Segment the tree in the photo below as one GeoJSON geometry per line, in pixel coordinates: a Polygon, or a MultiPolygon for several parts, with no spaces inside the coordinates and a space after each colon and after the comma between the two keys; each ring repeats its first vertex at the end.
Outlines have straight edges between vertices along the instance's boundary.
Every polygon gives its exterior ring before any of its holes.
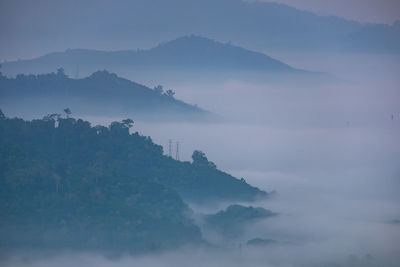
{"type": "Polygon", "coordinates": [[[212,169],[216,169],[217,167],[215,163],[211,161],[208,161],[208,165],[207,166],[212,169]]]}
{"type": "Polygon", "coordinates": [[[6,118],[4,114],[0,108],[0,120],[4,120],[6,118]]]}
{"type": "Polygon", "coordinates": [[[1,73],[2,64],[0,64],[0,78],[7,78],[4,76],[3,75],[2,71],[1,73]]]}
{"type": "Polygon", "coordinates": [[[112,122],[109,127],[111,133],[119,135],[129,135],[129,130],[133,125],[134,121],[130,119],[126,119],[121,122],[112,122]]]}
{"type": "Polygon", "coordinates": [[[192,155],[193,164],[203,164],[208,163],[208,160],[204,152],[197,150],[195,150],[192,155]]]}
{"type": "Polygon", "coordinates": [[[65,114],[66,113],[67,118],[69,118],[69,117],[72,113],[70,109],[71,108],[67,108],[65,109],[64,110],[65,114]]]}
{"type": "Polygon", "coordinates": [[[57,75],[63,76],[67,76],[65,74],[65,72],[64,68],[58,68],[57,71],[57,75]]]}
{"type": "Polygon", "coordinates": [[[217,168],[216,164],[211,161],[208,160],[206,156],[202,151],[196,150],[195,150],[192,155],[193,163],[195,165],[202,166],[206,166],[210,168],[215,169],[217,168]]]}
{"type": "Polygon", "coordinates": [[[94,128],[96,131],[97,135],[103,135],[107,133],[108,132],[108,128],[104,126],[100,125],[96,125],[94,128]]]}
{"type": "Polygon", "coordinates": [[[49,114],[43,117],[43,120],[46,121],[54,121],[58,120],[61,116],[60,114],[54,113],[53,114],[49,114]]]}
{"type": "Polygon", "coordinates": [[[122,120],[123,125],[127,128],[129,128],[129,129],[133,126],[134,122],[133,120],[128,118],[129,119],[126,119],[122,120]]]}
{"type": "Polygon", "coordinates": [[[159,86],[154,87],[154,89],[153,89],[156,94],[161,95],[163,94],[164,90],[162,85],[157,85],[159,86]]]}
{"type": "Polygon", "coordinates": [[[174,97],[175,93],[173,90],[170,89],[166,91],[165,94],[166,96],[170,97],[174,97]]]}

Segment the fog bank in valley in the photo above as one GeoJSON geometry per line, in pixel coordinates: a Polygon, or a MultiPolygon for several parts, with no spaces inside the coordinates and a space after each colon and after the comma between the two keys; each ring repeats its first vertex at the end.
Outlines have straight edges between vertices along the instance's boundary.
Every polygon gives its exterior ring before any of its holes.
{"type": "MultiPolygon", "coordinates": [[[[252,205],[262,206],[280,214],[274,217],[251,225],[240,238],[228,244],[226,249],[200,249],[188,248],[156,255],[135,256],[121,255],[111,258],[89,253],[66,253],[60,256],[31,258],[11,257],[4,261],[3,266],[133,266],[347,266],[396,266],[400,261],[400,223],[399,197],[400,179],[400,106],[399,77],[397,73],[400,68],[398,56],[302,54],[291,55],[285,54],[277,57],[295,66],[329,73],[338,78],[335,83],[297,83],[295,79],[280,83],[255,83],[233,79],[210,84],[204,76],[204,83],[189,84],[175,83],[163,84],[169,88],[173,88],[184,101],[197,104],[224,117],[225,121],[221,123],[148,123],[136,120],[134,129],[145,135],[150,135],[155,142],[164,146],[164,152],[168,151],[168,140],[180,141],[180,160],[189,160],[194,149],[200,149],[221,169],[239,177],[244,177],[247,182],[267,191],[277,190],[275,198],[252,205]],[[264,238],[276,240],[276,244],[256,248],[246,245],[246,241],[255,238],[264,238]]],[[[107,124],[116,118],[87,117],[93,123],[107,124]]],[[[190,205],[195,212],[215,211],[221,207],[205,207],[190,205]]],[[[157,83],[163,81],[147,81],[157,83]]]]}

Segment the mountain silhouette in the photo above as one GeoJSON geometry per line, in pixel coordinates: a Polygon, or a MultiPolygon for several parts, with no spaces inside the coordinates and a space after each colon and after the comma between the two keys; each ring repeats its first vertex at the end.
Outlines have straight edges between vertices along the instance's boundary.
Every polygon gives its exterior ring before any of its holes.
{"type": "Polygon", "coordinates": [[[30,60],[22,60],[4,63],[3,68],[4,72],[9,75],[15,75],[21,73],[47,73],[57,68],[62,67],[72,76],[76,75],[77,70],[81,73],[88,74],[100,69],[107,69],[119,73],[123,73],[129,70],[133,72],[147,72],[149,73],[167,71],[189,72],[239,72],[284,73],[307,73],[294,68],[280,61],[261,53],[252,51],[227,43],[222,43],[203,37],[191,35],[179,38],[159,45],[151,49],[145,50],[110,51],[101,51],[85,49],[69,49],[63,52],[58,52],[52,53],[30,60]]]}
{"type": "Polygon", "coordinates": [[[231,41],[239,46],[258,51],[353,51],[380,52],[400,52],[400,30],[396,23],[392,25],[368,23],[362,23],[333,16],[322,16],[281,4],[256,1],[232,0],[134,0],[99,1],[91,0],[50,1],[30,1],[22,0],[15,4],[11,11],[2,13],[2,25],[8,25],[2,28],[2,41],[0,45],[0,58],[16,58],[43,54],[53,51],[60,51],[70,48],[86,47],[101,50],[115,49],[122,50],[144,47],[152,47],[160,42],[191,34],[206,36],[224,42],[231,41]],[[29,43],[29,47],[20,45],[29,43]]]}
{"type": "Polygon", "coordinates": [[[70,107],[75,114],[84,115],[116,116],[125,115],[134,115],[136,119],[165,120],[201,120],[213,117],[210,113],[196,106],[188,104],[175,98],[173,90],[164,90],[160,85],[153,89],[120,77],[107,71],[98,71],[83,79],[73,79],[67,76],[62,69],[58,69],[57,73],[52,73],[37,75],[19,75],[15,78],[8,78],[0,74],[0,103],[5,110],[18,112],[30,116],[47,114],[62,107],[70,107]]]}

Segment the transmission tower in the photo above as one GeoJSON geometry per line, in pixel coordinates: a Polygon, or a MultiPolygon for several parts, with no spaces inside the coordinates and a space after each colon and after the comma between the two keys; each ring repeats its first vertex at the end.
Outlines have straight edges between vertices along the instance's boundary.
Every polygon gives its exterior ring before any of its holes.
{"type": "Polygon", "coordinates": [[[179,141],[177,141],[176,144],[176,153],[175,158],[176,160],[180,160],[179,157],[179,141]]]}
{"type": "Polygon", "coordinates": [[[168,156],[171,157],[172,157],[172,141],[173,140],[169,139],[168,148],[168,156]]]}

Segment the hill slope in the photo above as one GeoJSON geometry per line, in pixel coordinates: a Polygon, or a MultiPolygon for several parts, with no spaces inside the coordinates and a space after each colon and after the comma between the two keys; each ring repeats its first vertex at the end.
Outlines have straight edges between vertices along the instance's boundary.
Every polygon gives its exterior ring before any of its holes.
{"type": "Polygon", "coordinates": [[[106,71],[98,71],[83,79],[72,79],[65,75],[60,68],[57,73],[52,73],[41,75],[19,75],[15,78],[8,78],[0,75],[0,104],[7,110],[15,111],[19,114],[28,114],[40,115],[47,114],[54,110],[58,110],[62,107],[70,107],[77,115],[102,115],[113,116],[134,114],[139,119],[166,120],[164,119],[178,120],[185,119],[198,120],[212,117],[210,113],[197,107],[176,99],[172,91],[162,92],[161,88],[155,90],[119,77],[106,71]]]}
{"type": "Polygon", "coordinates": [[[1,247],[21,247],[76,248],[130,250],[134,251],[175,247],[183,244],[201,242],[200,231],[187,216],[191,212],[182,199],[198,202],[221,200],[226,201],[252,200],[267,196],[265,192],[216,169],[215,165],[195,156],[193,163],[176,161],[162,154],[162,148],[152,142],[150,138],[141,136],[137,133],[128,134],[133,121],[114,122],[108,128],[103,126],[91,127],[87,121],[49,116],[41,120],[25,121],[21,119],[7,119],[0,111],[0,215],[2,219],[0,223],[1,247]]]}

